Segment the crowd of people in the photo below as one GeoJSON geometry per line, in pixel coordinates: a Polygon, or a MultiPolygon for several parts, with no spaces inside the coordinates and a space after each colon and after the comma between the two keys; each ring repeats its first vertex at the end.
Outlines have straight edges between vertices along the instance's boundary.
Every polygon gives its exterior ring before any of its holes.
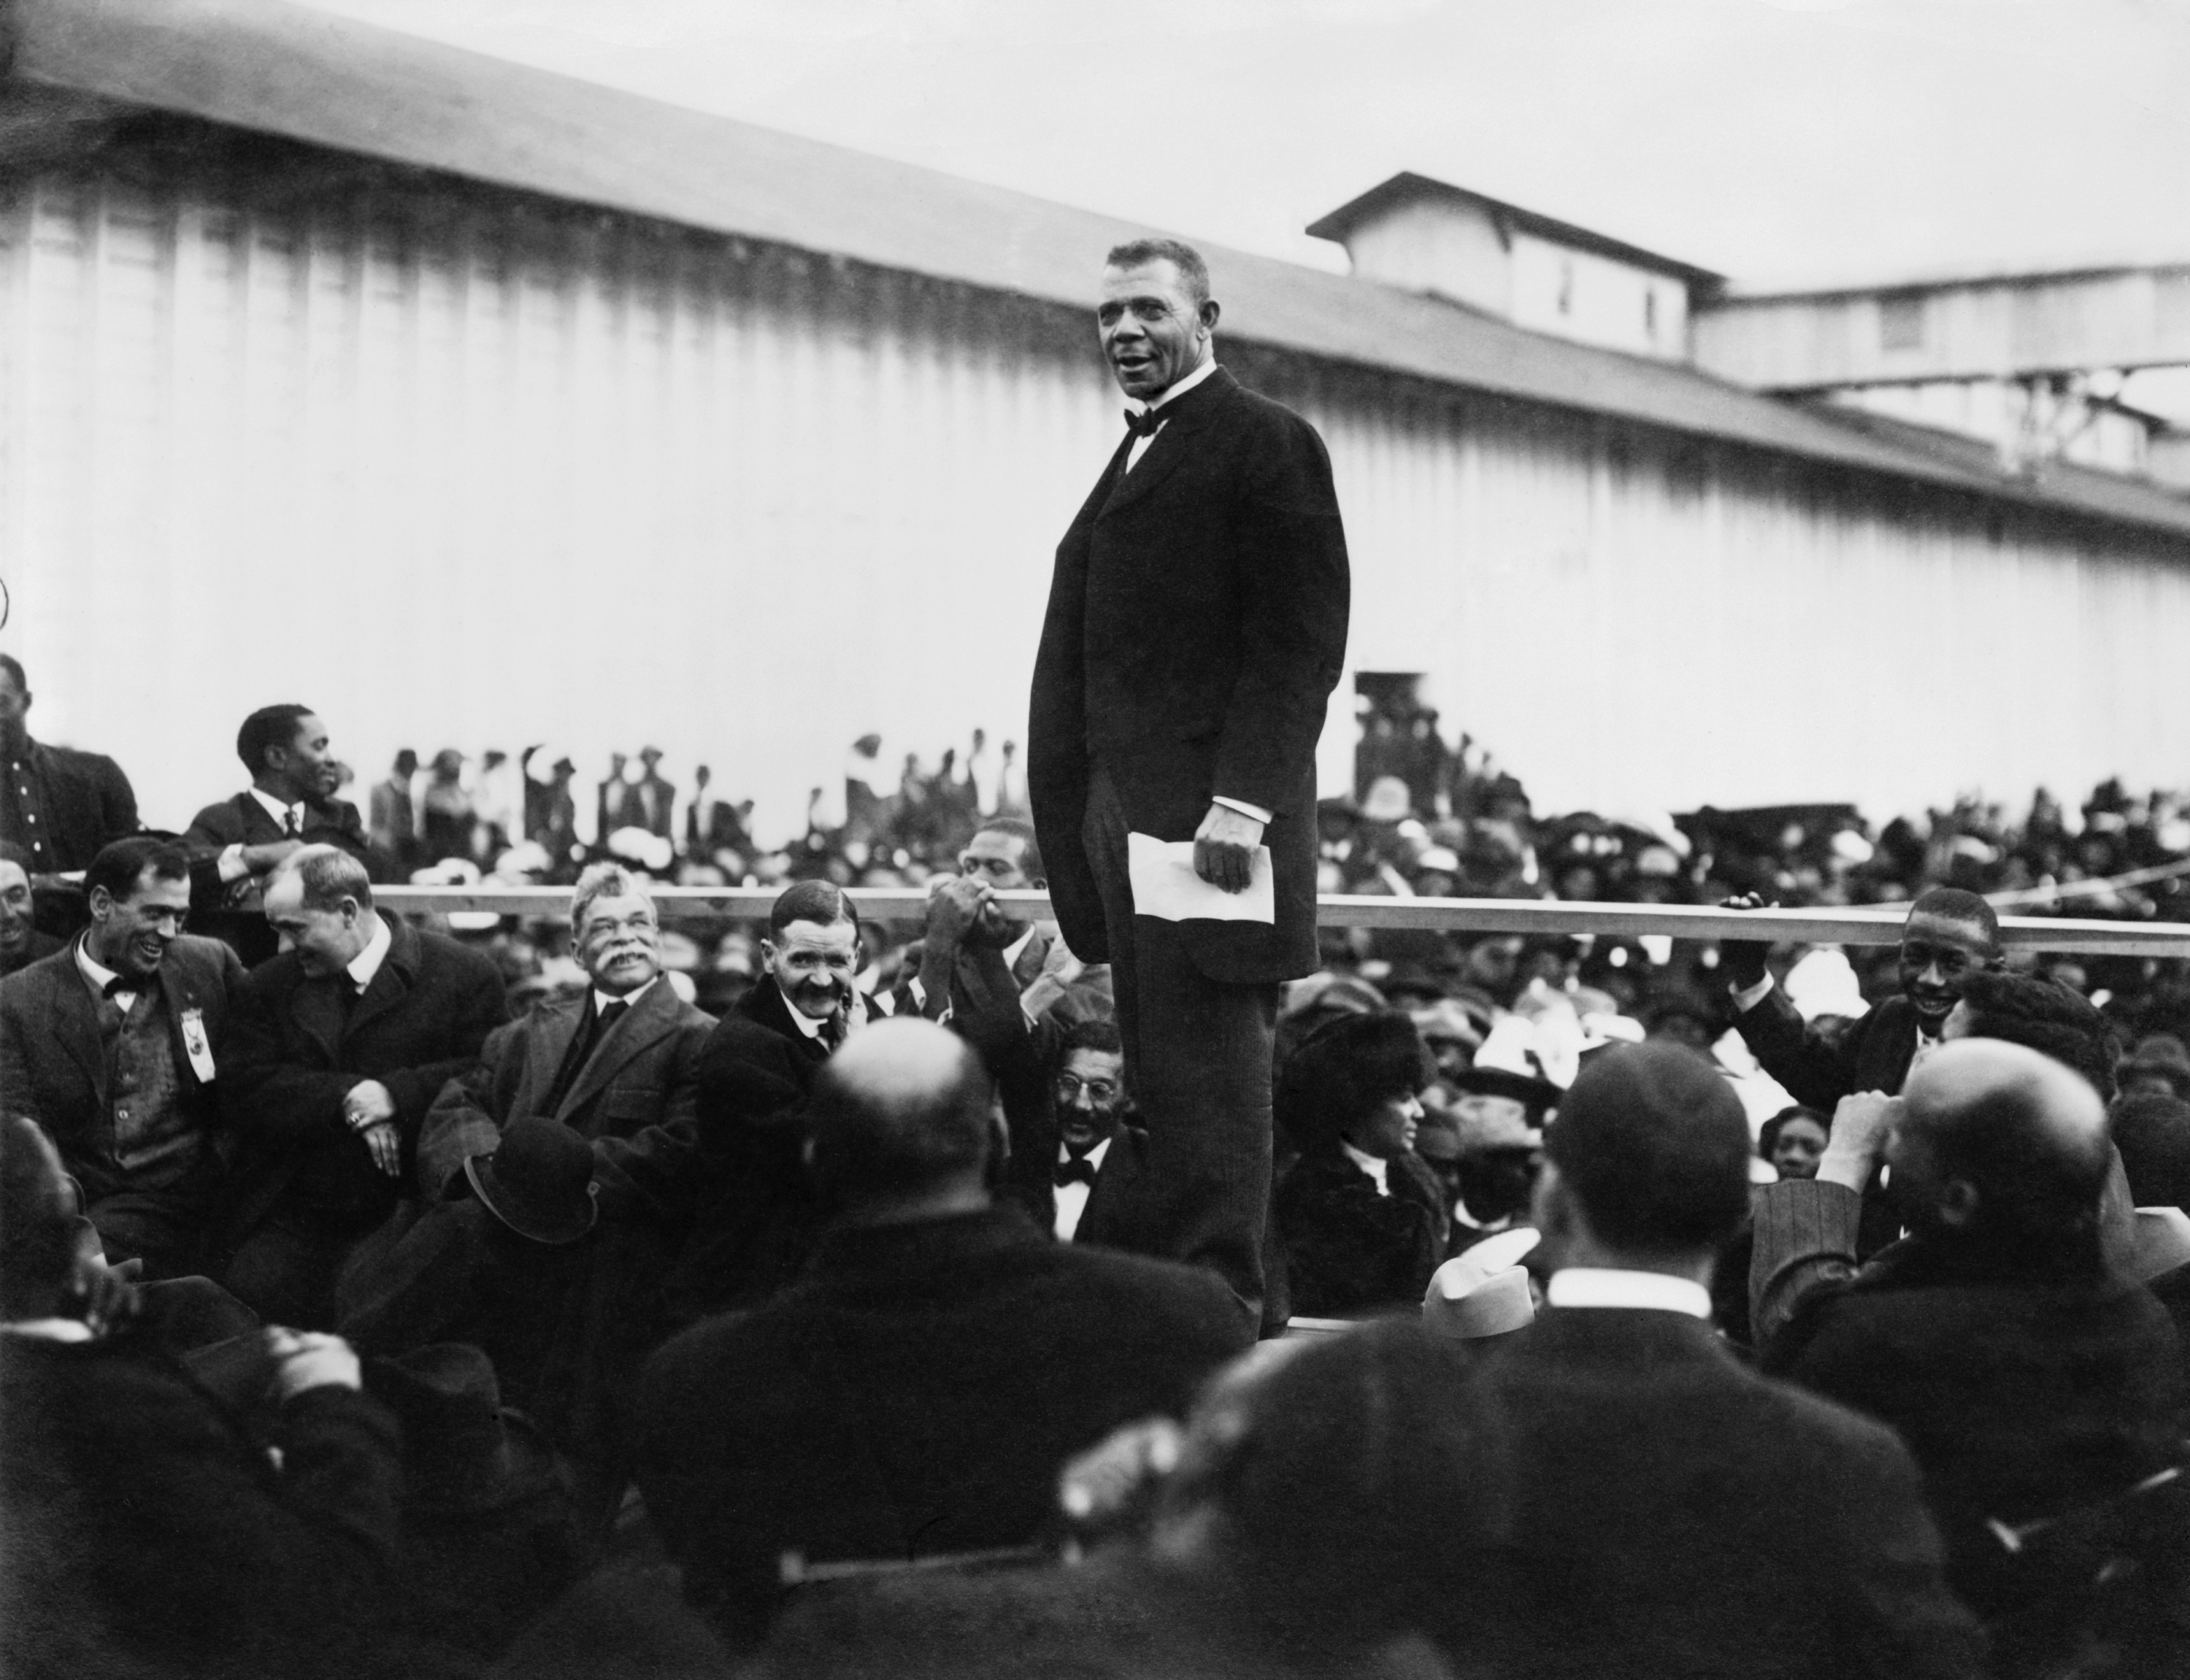
{"type": "Polygon", "coordinates": [[[1318,811],[1324,891],[1639,902],[1906,904],[1898,944],[1867,950],[1326,929],[1319,971],[1285,987],[1276,1033],[1275,1158],[1258,1313],[1210,1270],[1148,1256],[1118,1211],[1158,1174],[1127,1075],[1110,977],[1003,895],[1046,880],[1010,743],[886,782],[874,736],[791,846],[757,845],[746,807],[672,787],[650,748],[601,783],[582,840],[568,757],[406,754],[359,811],[324,720],[299,704],[252,712],[235,741],[247,783],[173,835],[144,832],[114,761],[36,743],[21,666],[0,657],[0,1472],[7,1493],[4,1656],[22,1674],[1155,1673],[2172,1675],[2190,1663],[2190,1411],[2178,1327],[2190,1322],[2190,995],[2179,963],[2017,959],[1986,894],[2109,916],[2170,917],[2190,827],[2172,798],[2098,789],[2074,825],[2042,795],[2019,829],[1975,802],[1874,831],[1847,808],[1538,819],[1519,783],[1423,715],[1368,720],[1359,795],[1318,811]],[[377,905],[375,885],[470,872],[570,888],[556,916],[403,917],[377,905]],[[659,884],[771,886],[765,923],[661,917],[659,884]],[[847,887],[924,886],[917,923],[864,920],[847,887]]]}

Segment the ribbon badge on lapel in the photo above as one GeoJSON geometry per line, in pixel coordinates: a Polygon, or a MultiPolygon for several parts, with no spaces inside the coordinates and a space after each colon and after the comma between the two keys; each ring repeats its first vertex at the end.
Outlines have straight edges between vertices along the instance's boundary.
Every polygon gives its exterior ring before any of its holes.
{"type": "Polygon", "coordinates": [[[205,1027],[202,1009],[190,1008],[180,1012],[180,1028],[184,1048],[193,1071],[201,1083],[213,1083],[215,1078],[215,1068],[205,1027]]]}

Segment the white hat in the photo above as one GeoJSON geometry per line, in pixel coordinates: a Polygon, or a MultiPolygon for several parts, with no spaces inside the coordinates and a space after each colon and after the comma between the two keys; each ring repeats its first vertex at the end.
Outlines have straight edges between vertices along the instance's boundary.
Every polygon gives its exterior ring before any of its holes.
{"type": "Polygon", "coordinates": [[[1807,1022],[1827,1015],[1858,1019],[1868,1014],[1870,1006],[1862,996],[1859,983],[1847,955],[1836,949],[1821,948],[1807,953],[1789,971],[1785,981],[1786,995],[1807,1022]]]}
{"type": "Polygon", "coordinates": [[[1422,1306],[1425,1326],[1434,1333],[1455,1339],[1478,1339],[1523,1329],[1534,1321],[1534,1305],[1527,1271],[1518,1262],[1539,1244],[1540,1233],[1533,1227],[1520,1227],[1486,1238],[1438,1268],[1431,1280],[1422,1306]]]}

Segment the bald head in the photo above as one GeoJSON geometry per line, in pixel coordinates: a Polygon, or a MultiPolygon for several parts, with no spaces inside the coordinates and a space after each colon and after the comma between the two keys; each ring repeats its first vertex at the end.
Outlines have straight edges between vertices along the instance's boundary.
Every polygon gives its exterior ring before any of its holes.
{"type": "Polygon", "coordinates": [[[1946,1044],[1926,1059],[1909,1080],[1889,1155],[1894,1192],[1915,1228],[1986,1245],[2001,1253],[2057,1264],[2096,1261],[2098,1201],[2110,1168],[2112,1149],[2104,1106],[2087,1080],[2055,1060],[2018,1044],[1972,1038],[1946,1044]]]}
{"type": "Polygon", "coordinates": [[[978,1058],[960,1037],[929,1021],[908,1019],[878,1021],[851,1037],[820,1073],[808,1116],[814,1172],[823,1190],[842,1202],[884,1201],[894,1196],[924,1196],[950,1185],[979,1186],[990,1154],[993,1088],[978,1058]]]}

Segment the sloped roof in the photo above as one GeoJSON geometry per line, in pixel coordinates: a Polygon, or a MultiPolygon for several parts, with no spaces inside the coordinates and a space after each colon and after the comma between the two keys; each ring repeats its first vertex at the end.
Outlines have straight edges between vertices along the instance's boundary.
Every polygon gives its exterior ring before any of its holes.
{"type": "MultiPolygon", "coordinates": [[[[627,93],[272,0],[3,0],[9,77],[18,88],[48,88],[168,112],[723,234],[741,235],[1085,309],[1104,254],[1116,242],[1156,230],[1022,194],[627,93]]],[[[1897,442],[1842,418],[1744,390],[1688,368],[1548,337],[1438,299],[1204,244],[1226,307],[1226,335],[1364,367],[1603,416],[1955,489],[2190,535],[2190,501],[2127,480],[2109,495],[2073,497],[1897,442]]]]}
{"type": "Polygon", "coordinates": [[[1410,172],[1401,172],[1309,224],[1305,230],[1309,235],[1342,242],[1363,221],[1405,204],[1424,201],[1455,202],[1485,210],[1512,228],[1557,243],[1677,277],[1691,285],[1716,289],[1725,278],[1708,269],[1636,246],[1593,230],[1561,221],[1476,191],[1410,172]]]}

